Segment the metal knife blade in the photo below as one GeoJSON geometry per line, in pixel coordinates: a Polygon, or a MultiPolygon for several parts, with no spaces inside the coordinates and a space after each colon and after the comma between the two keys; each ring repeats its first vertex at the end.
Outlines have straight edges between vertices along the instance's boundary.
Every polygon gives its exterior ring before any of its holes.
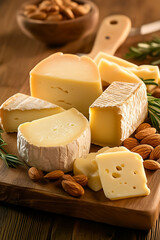
{"type": "Polygon", "coordinates": [[[145,24],[140,27],[136,28],[132,28],[129,34],[129,36],[143,35],[155,32],[159,30],[160,30],[160,20],[156,21],[151,23],[145,24]]]}

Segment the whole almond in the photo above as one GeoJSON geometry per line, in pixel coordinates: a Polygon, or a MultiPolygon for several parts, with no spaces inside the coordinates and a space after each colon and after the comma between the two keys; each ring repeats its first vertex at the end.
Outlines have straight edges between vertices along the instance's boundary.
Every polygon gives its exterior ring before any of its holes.
{"type": "Polygon", "coordinates": [[[63,14],[69,19],[74,19],[75,17],[71,9],[67,7],[66,9],[64,6],[63,10],[63,14]]]}
{"type": "Polygon", "coordinates": [[[84,190],[83,188],[79,183],[71,181],[65,180],[62,181],[62,186],[65,191],[72,196],[76,197],[80,197],[80,196],[84,195],[84,190]]]}
{"type": "Polygon", "coordinates": [[[74,178],[70,175],[68,174],[64,174],[61,179],[63,180],[74,181],[75,182],[74,178]]]}
{"type": "Polygon", "coordinates": [[[152,93],[152,97],[153,96],[156,98],[160,98],[160,88],[158,87],[154,89],[152,93]]]}
{"type": "Polygon", "coordinates": [[[64,17],[60,14],[56,14],[52,15],[49,15],[46,20],[51,21],[61,21],[63,18],[64,17]]]}
{"type": "Polygon", "coordinates": [[[45,12],[37,11],[36,12],[30,13],[28,16],[29,18],[38,20],[42,20],[46,19],[47,15],[45,12]]]}
{"type": "Polygon", "coordinates": [[[29,4],[24,7],[24,8],[26,11],[33,12],[37,10],[37,6],[33,4],[29,4]]]}
{"type": "Polygon", "coordinates": [[[154,147],[158,146],[159,144],[160,146],[160,134],[153,134],[151,135],[150,135],[146,137],[141,140],[141,144],[148,144],[154,147]]]}
{"type": "Polygon", "coordinates": [[[152,170],[156,170],[160,169],[160,165],[157,161],[151,160],[145,160],[143,163],[144,167],[147,169],[152,170]]]}
{"type": "Polygon", "coordinates": [[[145,144],[140,144],[142,145],[139,145],[135,147],[132,149],[130,150],[133,152],[135,152],[141,155],[143,159],[147,159],[148,158],[150,154],[153,149],[153,147],[149,145],[145,144]]]}
{"type": "Polygon", "coordinates": [[[160,145],[159,145],[154,149],[153,149],[151,153],[149,158],[153,160],[157,160],[160,159],[160,145]]]}
{"type": "Polygon", "coordinates": [[[123,143],[123,146],[130,150],[139,145],[139,143],[137,139],[131,137],[126,139],[125,139],[123,143]]]}
{"type": "Polygon", "coordinates": [[[28,174],[31,180],[35,181],[39,181],[43,179],[43,172],[40,170],[34,167],[31,167],[30,169],[29,167],[28,174]]]}
{"type": "Polygon", "coordinates": [[[142,140],[144,138],[148,136],[156,133],[156,129],[152,127],[150,128],[146,128],[142,130],[135,134],[135,138],[139,139],[137,140],[142,140]]]}
{"type": "Polygon", "coordinates": [[[88,177],[82,174],[81,175],[77,175],[73,176],[73,179],[82,186],[83,186],[83,187],[87,185],[88,181],[88,177]]]}
{"type": "Polygon", "coordinates": [[[47,173],[44,177],[45,179],[52,180],[56,180],[63,176],[64,174],[64,172],[60,170],[54,170],[54,171],[47,173]]]}
{"type": "Polygon", "coordinates": [[[152,127],[151,126],[149,123],[142,123],[142,125],[141,123],[137,129],[136,128],[136,133],[137,133],[142,130],[148,128],[152,127]]]}
{"type": "Polygon", "coordinates": [[[77,16],[82,16],[88,14],[86,13],[90,13],[88,12],[92,9],[91,8],[90,4],[83,4],[85,5],[80,5],[72,9],[74,14],[77,16]]]}

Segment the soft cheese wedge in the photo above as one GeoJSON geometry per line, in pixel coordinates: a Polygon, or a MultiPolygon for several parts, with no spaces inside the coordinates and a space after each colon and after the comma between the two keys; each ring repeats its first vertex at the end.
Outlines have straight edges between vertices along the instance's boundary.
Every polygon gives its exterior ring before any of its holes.
{"type": "Polygon", "coordinates": [[[33,166],[37,168],[48,172],[54,170],[58,169],[62,170],[66,172],[71,171],[73,167],[73,163],[76,158],[85,156],[89,153],[91,138],[90,133],[90,129],[88,121],[81,113],[76,110],[77,109],[72,108],[72,109],[44,118],[30,122],[25,123],[20,125],[18,129],[17,146],[19,154],[22,158],[29,166],[33,166]]]}
{"type": "Polygon", "coordinates": [[[118,146],[135,131],[138,126],[144,121],[147,116],[148,110],[148,106],[146,90],[144,83],[133,83],[113,82],[94,103],[91,105],[89,110],[90,114],[90,125],[91,129],[92,143],[102,146],[118,146]]]}
{"type": "Polygon", "coordinates": [[[35,97],[41,98],[56,104],[66,109],[74,107],[88,117],[88,111],[89,107],[94,101],[102,92],[102,89],[100,75],[97,66],[91,58],[85,56],[79,57],[75,55],[69,54],[57,53],[50,56],[42,61],[34,67],[30,74],[30,81],[31,95],[35,97]]]}
{"type": "Polygon", "coordinates": [[[51,115],[64,111],[64,109],[56,105],[46,101],[20,93],[17,93],[8,99],[1,105],[0,109],[1,125],[3,129],[7,132],[17,132],[17,129],[20,124],[31,121],[51,115]]]}
{"type": "Polygon", "coordinates": [[[143,165],[143,161],[142,157],[138,154],[127,151],[119,152],[113,152],[103,153],[96,156],[96,160],[98,167],[99,174],[102,185],[103,190],[106,197],[111,200],[115,200],[127,198],[134,197],[149,195],[150,190],[147,186],[147,180],[144,169],[143,165]]]}
{"type": "Polygon", "coordinates": [[[133,72],[128,70],[130,69],[126,69],[113,62],[111,62],[105,59],[101,59],[98,66],[103,86],[106,86],[110,84],[115,81],[121,82],[125,82],[138,83],[143,81],[133,73],[131,73],[133,72]]]}
{"type": "Polygon", "coordinates": [[[120,66],[125,67],[135,67],[135,68],[138,66],[121,58],[114,56],[111,55],[103,52],[99,52],[96,56],[94,60],[97,65],[98,66],[101,60],[104,59],[117,64],[120,66]]]}

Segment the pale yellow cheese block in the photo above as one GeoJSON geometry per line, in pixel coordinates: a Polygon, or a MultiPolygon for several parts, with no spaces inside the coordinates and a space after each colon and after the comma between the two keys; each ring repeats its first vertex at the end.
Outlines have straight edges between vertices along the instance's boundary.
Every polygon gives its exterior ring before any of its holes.
{"type": "Polygon", "coordinates": [[[97,164],[95,160],[96,156],[99,154],[106,152],[125,151],[130,151],[124,147],[114,147],[116,148],[103,147],[98,151],[93,153],[89,153],[85,158],[77,158],[74,163],[73,169],[74,175],[83,174],[87,176],[88,178],[88,187],[92,189],[94,191],[98,191],[102,189],[101,181],[100,181],[97,164]]]}
{"type": "Polygon", "coordinates": [[[99,52],[96,56],[94,60],[97,65],[98,66],[102,58],[103,59],[104,59],[117,64],[120,66],[125,67],[135,67],[135,68],[138,66],[121,58],[102,52],[99,52]]]}
{"type": "Polygon", "coordinates": [[[117,152],[103,153],[96,156],[96,160],[98,167],[99,174],[102,185],[103,190],[106,197],[111,200],[115,200],[134,197],[149,195],[150,191],[150,190],[147,186],[147,180],[144,169],[143,164],[143,160],[141,156],[139,154],[125,151],[117,152]]]}
{"type": "Polygon", "coordinates": [[[31,121],[48,116],[64,111],[64,109],[56,105],[38,98],[32,97],[28,95],[19,93],[17,93],[8,99],[1,105],[0,110],[1,125],[4,131],[9,132],[17,132],[18,126],[23,123],[31,121]]]}
{"type": "Polygon", "coordinates": [[[111,62],[105,59],[101,59],[98,66],[102,82],[102,85],[105,86],[109,85],[113,82],[116,81],[121,82],[125,82],[138,83],[143,81],[128,69],[126,69],[113,62],[111,62]]]}
{"type": "Polygon", "coordinates": [[[66,109],[74,107],[88,117],[88,111],[89,107],[94,101],[102,92],[102,86],[99,72],[97,66],[94,61],[90,58],[86,56],[79,57],[75,55],[71,54],[55,53],[42,61],[35,66],[30,73],[30,83],[31,95],[51,102],[56,104],[66,109]]]}
{"type": "Polygon", "coordinates": [[[29,122],[21,124],[18,129],[17,142],[17,148],[20,156],[29,166],[33,166],[37,168],[48,172],[59,169],[66,172],[72,170],[74,160],[79,157],[85,157],[89,153],[91,140],[90,129],[88,121],[81,113],[73,108],[68,110],[54,115],[29,122]]]}
{"type": "Polygon", "coordinates": [[[92,143],[102,146],[108,146],[112,147],[121,145],[121,143],[133,133],[140,124],[144,121],[147,116],[148,112],[148,106],[146,88],[144,82],[137,83],[113,82],[94,103],[91,105],[89,110],[90,114],[89,118],[91,130],[92,143]]]}

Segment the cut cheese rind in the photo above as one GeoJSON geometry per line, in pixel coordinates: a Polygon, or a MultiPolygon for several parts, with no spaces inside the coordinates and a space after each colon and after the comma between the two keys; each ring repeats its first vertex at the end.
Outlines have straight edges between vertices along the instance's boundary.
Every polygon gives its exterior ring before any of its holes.
{"type": "Polygon", "coordinates": [[[141,156],[139,154],[125,151],[121,152],[103,153],[96,156],[96,160],[98,167],[99,174],[103,189],[104,193],[106,197],[112,200],[116,200],[126,198],[142,196],[148,195],[150,192],[149,188],[147,186],[147,180],[144,169],[143,164],[143,160],[141,156]]]}
{"type": "Polygon", "coordinates": [[[50,56],[42,61],[34,67],[30,73],[30,82],[31,96],[38,97],[56,104],[66,109],[74,107],[88,117],[88,111],[89,107],[93,102],[102,92],[102,88],[100,76],[97,66],[91,58],[85,56],[79,57],[72,54],[67,54],[57,53],[50,56]]]}
{"type": "Polygon", "coordinates": [[[38,98],[32,97],[24,94],[18,93],[7,99],[1,106],[0,109],[1,124],[4,131],[9,132],[17,132],[18,126],[23,123],[48,116],[64,111],[64,109],[56,105],[38,98]]]}
{"type": "Polygon", "coordinates": [[[148,110],[148,106],[146,90],[144,83],[133,83],[113,82],[94,103],[91,105],[89,110],[90,114],[90,125],[91,129],[92,143],[102,146],[108,146],[112,147],[114,146],[118,146],[135,131],[138,126],[144,121],[147,116],[148,110]]]}
{"type": "Polygon", "coordinates": [[[96,56],[94,60],[96,62],[97,66],[98,66],[101,60],[104,59],[117,64],[120,66],[125,67],[136,67],[138,66],[121,58],[114,56],[111,55],[103,52],[99,52],[96,56]]]}
{"type": "Polygon", "coordinates": [[[90,133],[90,129],[88,121],[81,113],[73,108],[69,110],[52,116],[51,116],[30,122],[25,123],[20,125],[18,129],[17,146],[19,154],[22,158],[29,166],[33,166],[37,168],[48,172],[54,170],[58,169],[62,170],[66,172],[72,170],[74,160],[79,157],[83,157],[87,155],[89,151],[90,147],[91,138],[90,133]]]}

